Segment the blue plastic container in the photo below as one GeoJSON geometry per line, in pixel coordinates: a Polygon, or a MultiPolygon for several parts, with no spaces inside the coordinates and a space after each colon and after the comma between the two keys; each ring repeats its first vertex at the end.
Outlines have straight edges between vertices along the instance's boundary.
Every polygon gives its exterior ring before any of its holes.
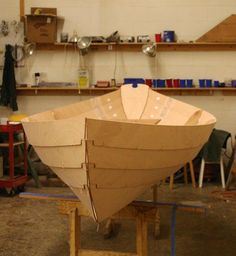
{"type": "Polygon", "coordinates": [[[192,88],[193,86],[193,79],[187,79],[186,81],[186,85],[188,88],[192,88]]]}
{"type": "Polygon", "coordinates": [[[153,88],[157,88],[158,86],[158,80],[160,79],[154,79],[153,78],[152,83],[153,88]]]}
{"type": "Polygon", "coordinates": [[[199,87],[201,88],[205,87],[205,79],[199,79],[199,87]]]}
{"type": "Polygon", "coordinates": [[[165,81],[165,79],[160,79],[159,82],[159,87],[163,88],[164,87],[166,86],[165,81]]]}
{"type": "Polygon", "coordinates": [[[137,87],[137,84],[145,84],[145,80],[142,78],[124,78],[124,84],[133,84],[133,87],[137,87]]]}
{"type": "Polygon", "coordinates": [[[179,83],[180,88],[182,88],[186,87],[186,80],[185,79],[181,79],[180,78],[179,83]]]}
{"type": "Polygon", "coordinates": [[[232,80],[231,82],[231,86],[234,87],[236,87],[236,80],[232,80]]]}
{"type": "Polygon", "coordinates": [[[205,82],[206,87],[212,87],[212,80],[210,79],[206,79],[205,82]]]}
{"type": "Polygon", "coordinates": [[[218,81],[214,81],[214,87],[219,87],[219,81],[217,80],[218,81]]]}
{"type": "Polygon", "coordinates": [[[175,42],[175,32],[173,31],[164,31],[163,34],[163,41],[166,42],[175,42]]]}

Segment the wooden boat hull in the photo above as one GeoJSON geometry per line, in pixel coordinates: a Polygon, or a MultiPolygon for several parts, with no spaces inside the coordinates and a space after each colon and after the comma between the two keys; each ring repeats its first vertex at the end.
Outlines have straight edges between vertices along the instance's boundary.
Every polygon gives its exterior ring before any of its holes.
{"type": "Polygon", "coordinates": [[[135,199],[149,187],[174,173],[183,165],[194,158],[207,140],[215,123],[215,118],[210,114],[192,106],[175,100],[160,94],[156,93],[144,85],[140,85],[138,89],[130,86],[124,86],[118,91],[93,99],[32,116],[23,120],[23,125],[29,141],[34,147],[41,160],[51,168],[74,192],[88,209],[95,220],[99,222],[110,216],[135,199]]]}

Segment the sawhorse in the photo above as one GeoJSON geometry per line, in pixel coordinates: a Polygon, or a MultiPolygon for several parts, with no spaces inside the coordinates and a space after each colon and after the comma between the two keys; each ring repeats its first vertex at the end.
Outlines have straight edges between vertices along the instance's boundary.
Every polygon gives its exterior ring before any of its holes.
{"type": "Polygon", "coordinates": [[[21,193],[19,197],[51,200],[55,200],[59,202],[59,213],[68,215],[70,228],[70,256],[133,256],[148,256],[147,247],[147,222],[155,222],[156,216],[157,208],[162,207],[172,207],[171,230],[171,256],[175,256],[175,241],[176,211],[177,209],[199,213],[205,213],[206,209],[206,206],[202,204],[194,204],[193,202],[187,203],[178,203],[143,201],[135,201],[130,204],[112,216],[112,219],[131,219],[136,221],[136,253],[125,253],[110,251],[85,250],[80,247],[81,227],[81,218],[84,216],[90,216],[89,212],[85,208],[78,199],[77,197],[60,195],[37,194],[33,193],[21,193]]]}

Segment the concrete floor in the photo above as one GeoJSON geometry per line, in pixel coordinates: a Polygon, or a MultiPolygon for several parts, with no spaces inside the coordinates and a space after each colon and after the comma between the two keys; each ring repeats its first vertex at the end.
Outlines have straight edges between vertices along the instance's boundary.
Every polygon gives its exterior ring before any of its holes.
{"type": "MultiPolygon", "coordinates": [[[[159,189],[159,201],[167,201],[176,202],[189,200],[200,201],[208,204],[209,207],[206,215],[199,215],[195,213],[185,212],[179,211],[177,215],[176,250],[176,256],[195,256],[204,255],[221,256],[232,256],[236,254],[236,201],[225,201],[214,197],[212,191],[221,190],[222,187],[208,184],[202,190],[198,189],[192,189],[191,185],[177,185],[171,193],[167,185],[162,185],[159,189]]],[[[68,224],[66,216],[63,216],[58,213],[56,202],[27,199],[23,199],[16,196],[12,198],[0,196],[0,256],[64,256],[69,255],[68,234],[68,224]]],[[[130,252],[135,252],[135,226],[133,222],[129,221],[122,221],[117,224],[118,231],[113,239],[104,239],[102,231],[96,232],[97,227],[91,218],[84,218],[82,224],[82,245],[84,248],[130,252]]],[[[170,255],[170,209],[160,209],[161,217],[161,234],[158,240],[155,240],[153,234],[153,225],[149,225],[148,241],[149,249],[148,255],[153,256],[165,256],[170,255]]],[[[46,187],[39,189],[32,187],[26,187],[27,191],[39,193],[59,194],[71,194],[70,190],[66,187],[46,187]]],[[[142,199],[151,199],[151,190],[140,197],[142,199]]]]}

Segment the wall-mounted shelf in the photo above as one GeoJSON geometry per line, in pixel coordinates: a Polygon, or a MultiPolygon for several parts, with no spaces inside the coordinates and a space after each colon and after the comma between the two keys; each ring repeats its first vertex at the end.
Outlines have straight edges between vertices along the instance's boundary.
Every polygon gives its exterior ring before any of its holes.
{"type": "MultiPolygon", "coordinates": [[[[162,42],[164,43],[156,43],[157,47],[157,51],[235,51],[236,49],[236,42],[234,43],[204,43],[200,42],[196,43],[166,43],[162,42]]],[[[141,53],[141,50],[143,43],[117,43],[119,44],[113,43],[92,43],[91,46],[91,50],[96,51],[116,51],[114,50],[123,51],[140,51],[141,53]]],[[[38,50],[76,50],[77,48],[76,44],[70,43],[57,43],[51,44],[41,43],[36,46],[38,50]]]]}
{"type": "MultiPolygon", "coordinates": [[[[111,92],[119,88],[114,87],[106,88],[88,88],[78,89],[78,87],[68,86],[70,87],[59,87],[30,87],[32,88],[27,87],[17,88],[17,94],[20,95],[32,96],[55,95],[67,96],[72,95],[91,96],[95,96],[100,95],[111,92]]],[[[197,96],[210,96],[214,95],[235,96],[236,94],[236,88],[227,88],[229,87],[221,88],[217,88],[214,87],[210,88],[152,88],[156,91],[168,95],[175,95],[190,96],[188,95],[197,96]]]]}
{"type": "Polygon", "coordinates": [[[66,96],[71,95],[101,95],[115,90],[118,89],[114,87],[112,88],[85,88],[79,89],[78,87],[74,86],[60,86],[58,87],[54,86],[52,87],[46,86],[42,87],[18,87],[17,90],[17,95],[27,95],[31,96],[38,95],[62,95],[66,96]]]}

